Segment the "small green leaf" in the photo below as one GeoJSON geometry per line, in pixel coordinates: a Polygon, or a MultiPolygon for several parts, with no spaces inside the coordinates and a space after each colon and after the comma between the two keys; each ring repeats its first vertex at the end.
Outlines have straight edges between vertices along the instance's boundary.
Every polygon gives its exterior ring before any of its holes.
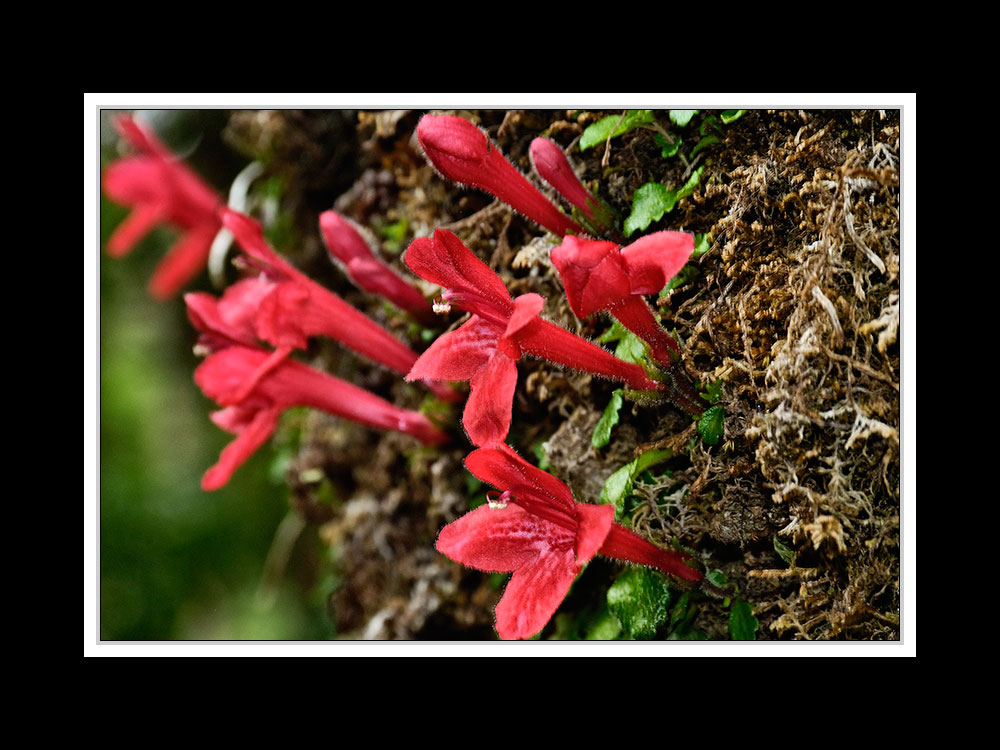
{"type": "Polygon", "coordinates": [[[648,346],[643,340],[630,331],[626,330],[624,335],[619,340],[616,346],[615,355],[618,359],[635,364],[643,364],[646,360],[648,346]]]}
{"type": "Polygon", "coordinates": [[[739,109],[741,110],[726,110],[721,113],[720,118],[723,123],[727,125],[739,119],[747,110],[739,109]]]}
{"type": "Polygon", "coordinates": [[[643,471],[671,456],[671,451],[668,449],[647,451],[617,470],[606,480],[599,498],[599,504],[614,504],[616,520],[620,518],[624,508],[624,501],[631,494],[635,478],[643,471]]]}
{"type": "Polygon", "coordinates": [[[773,538],[773,547],[776,553],[788,564],[793,567],[796,565],[796,560],[797,556],[796,552],[779,540],[776,534],[773,538]]]}
{"type": "Polygon", "coordinates": [[[718,588],[723,589],[728,586],[728,582],[727,578],[723,572],[718,570],[710,570],[705,573],[705,578],[710,583],[718,588]]]}
{"type": "Polygon", "coordinates": [[[608,590],[607,601],[609,608],[629,634],[636,639],[651,639],[656,631],[667,619],[670,600],[670,592],[665,578],[660,574],[644,567],[633,567],[622,574],[608,590]]]}
{"type": "Polygon", "coordinates": [[[695,259],[707,253],[711,246],[711,242],[707,233],[703,234],[695,234],[695,247],[690,257],[691,259],[695,259]]]}
{"type": "Polygon", "coordinates": [[[637,230],[645,230],[650,224],[661,219],[665,213],[672,211],[678,199],[678,194],[661,183],[651,182],[641,186],[634,194],[632,209],[624,224],[625,237],[629,237],[637,230]]]}
{"type": "Polygon", "coordinates": [[[614,115],[606,117],[587,127],[581,137],[579,146],[581,151],[604,142],[610,138],[621,135],[636,127],[654,122],[653,110],[628,110],[625,115],[614,115]]]}
{"type": "Polygon", "coordinates": [[[699,135],[705,136],[709,127],[720,133],[722,132],[716,123],[718,119],[715,115],[710,115],[702,121],[699,127],[699,135]]]}
{"type": "Polygon", "coordinates": [[[719,442],[724,432],[724,409],[720,406],[716,405],[709,408],[702,414],[697,424],[697,430],[704,443],[708,445],[717,445],[719,442]]]}
{"type": "Polygon", "coordinates": [[[669,115],[671,121],[681,127],[685,127],[698,112],[698,110],[670,110],[669,115]]]}
{"type": "Polygon", "coordinates": [[[721,378],[708,385],[698,394],[710,404],[715,404],[721,396],[722,383],[721,378]]]}
{"type": "Polygon", "coordinates": [[[759,621],[754,617],[752,607],[748,602],[739,599],[733,604],[729,620],[729,630],[732,640],[738,640],[751,641],[755,640],[755,635],[759,627],[759,621]]]}
{"type": "Polygon", "coordinates": [[[605,447],[609,442],[612,429],[619,421],[619,413],[623,402],[622,389],[616,389],[612,394],[611,398],[602,415],[595,427],[592,437],[592,444],[595,449],[599,449],[605,447]]]}
{"type": "Polygon", "coordinates": [[[700,181],[700,178],[705,169],[704,165],[694,171],[685,184],[676,194],[676,200],[678,201],[689,196],[695,192],[700,181]]]}
{"type": "Polygon", "coordinates": [[[612,343],[620,340],[627,330],[621,323],[613,319],[612,326],[598,337],[597,342],[600,343],[612,343]]]}
{"type": "Polygon", "coordinates": [[[715,135],[709,135],[702,138],[689,154],[689,159],[693,159],[698,152],[711,145],[721,142],[721,139],[715,135]]]}
{"type": "Polygon", "coordinates": [[[682,144],[682,139],[678,137],[675,138],[672,144],[663,136],[659,134],[654,135],[654,140],[661,148],[661,156],[664,158],[670,158],[677,154],[682,144]]]}

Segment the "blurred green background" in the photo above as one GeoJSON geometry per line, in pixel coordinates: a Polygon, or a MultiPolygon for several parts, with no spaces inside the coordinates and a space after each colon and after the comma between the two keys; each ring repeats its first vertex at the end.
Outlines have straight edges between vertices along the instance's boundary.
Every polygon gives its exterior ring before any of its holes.
{"type": "MultiPolygon", "coordinates": [[[[101,196],[101,228],[99,357],[100,375],[100,639],[104,640],[324,640],[334,635],[324,607],[324,592],[302,560],[309,558],[314,539],[297,537],[297,519],[288,516],[287,492],[280,471],[272,471],[276,451],[265,445],[219,492],[202,492],[200,478],[232,437],[210,422],[209,413],[217,407],[193,383],[195,332],[188,322],[181,297],[158,303],[145,290],[154,268],[178,235],[168,228],[156,230],[123,259],[111,259],[103,252],[104,242],[129,211],[101,196]],[[281,527],[284,540],[297,539],[293,544],[273,542],[281,527]]],[[[179,155],[223,194],[245,161],[225,146],[220,137],[228,112],[176,110],[139,113],[179,155]]],[[[122,155],[110,121],[113,111],[101,112],[101,167],[122,155]]],[[[212,290],[204,273],[187,291],[212,290]]]]}

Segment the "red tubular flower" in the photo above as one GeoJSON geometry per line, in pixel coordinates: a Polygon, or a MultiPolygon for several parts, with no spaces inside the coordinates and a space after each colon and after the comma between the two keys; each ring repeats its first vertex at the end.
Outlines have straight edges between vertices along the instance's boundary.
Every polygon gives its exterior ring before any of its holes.
{"type": "Polygon", "coordinates": [[[533,140],[530,149],[531,160],[536,171],[541,178],[593,222],[595,228],[605,233],[611,229],[611,211],[599,203],[580,181],[562,149],[549,139],[538,137],[533,140]]]}
{"type": "Polygon", "coordinates": [[[382,296],[403,310],[407,311],[425,326],[434,327],[440,323],[428,302],[416,288],[399,277],[391,268],[375,257],[368,243],[348,220],[332,210],[321,213],[319,221],[323,237],[330,254],[342,263],[347,273],[357,286],[368,292],[382,296]]]}
{"type": "Polygon", "coordinates": [[[517,380],[516,362],[524,354],[536,356],[577,369],[619,380],[638,390],[651,390],[659,387],[640,366],[621,361],[605,350],[539,317],[545,299],[536,294],[526,294],[513,299],[498,275],[477,257],[450,231],[438,229],[432,238],[418,238],[409,247],[403,260],[416,275],[447,289],[441,297],[473,314],[471,318],[457,329],[438,338],[419,358],[407,376],[407,380],[422,378],[470,381],[471,391],[463,416],[463,424],[472,443],[486,448],[504,440],[510,427],[513,396],[517,380]]]}
{"type": "Polygon", "coordinates": [[[548,200],[507,160],[486,134],[469,121],[461,117],[425,115],[418,124],[416,134],[428,160],[447,179],[488,192],[547,229],[560,236],[570,233],[582,233],[582,229],[548,200]]]}
{"type": "Polygon", "coordinates": [[[672,367],[680,352],[675,340],[658,322],[643,295],[659,292],[684,266],[694,249],[693,235],[681,232],[664,231],[645,236],[623,249],[611,242],[566,237],[561,245],[552,250],[550,256],[563,281],[569,303],[575,314],[581,318],[598,311],[607,311],[649,345],[653,357],[666,368],[667,388],[676,404],[692,415],[702,414],[704,405],[686,377],[672,367]]]}
{"type": "Polygon", "coordinates": [[[629,530],[613,522],[614,510],[611,505],[592,505],[576,502],[566,484],[528,463],[504,443],[492,448],[475,450],[466,458],[466,466],[475,476],[501,490],[500,496],[443,528],[435,545],[439,552],[464,565],[487,572],[514,572],[495,611],[497,632],[504,639],[525,639],[540,631],[555,612],[582,568],[596,553],[656,568],[687,581],[699,581],[703,574],[685,564],[687,556],[656,547],[629,530]]]}
{"type": "Polygon", "coordinates": [[[165,223],[180,229],[183,234],[156,269],[149,286],[150,294],[162,300],[173,295],[202,270],[206,264],[211,244],[221,225],[217,210],[221,203],[217,194],[163,145],[152,132],[145,130],[129,117],[120,117],[113,122],[119,131],[141,155],[120,159],[108,166],[103,177],[104,190],[113,201],[133,207],[132,213],[114,231],[107,244],[107,251],[113,256],[124,256],[157,224],[165,223]]]}
{"type": "MultiPolygon", "coordinates": [[[[224,226],[231,231],[242,248],[263,273],[253,294],[242,292],[231,297],[232,317],[252,317],[255,335],[279,349],[305,348],[309,337],[321,335],[335,339],[354,351],[399,373],[409,373],[418,355],[376,323],[333,293],[310,279],[282,258],[267,245],[259,223],[245,215],[224,208],[221,213],[224,226]]],[[[454,400],[460,396],[445,384],[427,384],[440,398],[454,400]]]]}
{"type": "Polygon", "coordinates": [[[597,311],[608,311],[626,327],[649,344],[654,357],[668,368],[679,352],[678,345],[656,320],[643,295],[659,292],[684,266],[694,249],[693,234],[679,232],[664,231],[649,235],[622,249],[614,243],[567,237],[562,244],[551,251],[551,260],[561,276],[570,306],[578,317],[583,318],[597,311]]]}
{"type": "Polygon", "coordinates": [[[293,406],[309,406],[369,426],[408,433],[425,444],[436,445],[446,442],[447,436],[432,425],[424,415],[398,407],[361,388],[293,360],[284,359],[268,369],[266,363],[271,355],[262,349],[233,345],[210,355],[195,371],[195,381],[208,396],[227,407],[212,414],[213,422],[238,436],[223,450],[218,462],[206,472],[201,483],[204,490],[214,490],[226,484],[232,475],[272,434],[282,411],[293,406]],[[253,388],[246,392],[246,382],[255,380],[253,388]]]}

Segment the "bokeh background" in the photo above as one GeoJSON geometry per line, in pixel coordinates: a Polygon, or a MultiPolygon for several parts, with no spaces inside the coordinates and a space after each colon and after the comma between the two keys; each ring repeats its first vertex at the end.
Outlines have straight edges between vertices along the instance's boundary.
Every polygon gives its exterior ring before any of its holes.
{"type": "MultiPolygon", "coordinates": [[[[102,640],[322,640],[335,635],[323,602],[332,582],[314,579],[310,540],[302,538],[296,517],[289,514],[280,453],[260,450],[222,490],[206,494],[199,486],[201,476],[232,437],[208,420],[215,404],[202,395],[191,377],[200,360],[191,352],[196,336],[186,317],[182,297],[158,303],[145,290],[154,268],[178,235],[167,229],[156,229],[126,257],[114,260],[103,252],[104,242],[128,211],[102,197],[100,205],[101,238],[99,340],[100,410],[100,636],[102,640]]],[[[223,110],[139,111],[177,153],[222,194],[246,161],[224,144],[220,136],[228,113],[223,110]]],[[[122,155],[110,120],[116,111],[101,111],[100,135],[101,167],[122,155]]],[[[189,290],[212,290],[204,273],[189,290]]]]}

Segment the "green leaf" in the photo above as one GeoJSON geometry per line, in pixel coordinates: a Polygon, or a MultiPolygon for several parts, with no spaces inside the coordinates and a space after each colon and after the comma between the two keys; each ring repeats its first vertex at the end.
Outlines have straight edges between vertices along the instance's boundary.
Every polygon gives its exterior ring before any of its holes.
{"type": "Polygon", "coordinates": [[[739,109],[741,110],[726,110],[721,113],[720,118],[723,123],[727,125],[739,119],[747,110],[739,109]]]}
{"type": "Polygon", "coordinates": [[[714,115],[707,116],[699,126],[699,135],[704,136],[706,135],[706,131],[710,127],[721,134],[721,130],[715,122],[719,119],[714,115]]]}
{"type": "Polygon", "coordinates": [[[585,640],[616,640],[622,635],[622,626],[617,617],[607,609],[603,609],[599,616],[588,628],[584,637],[585,640]]]}
{"type": "Polygon", "coordinates": [[[746,601],[739,599],[733,604],[729,620],[729,632],[733,640],[753,641],[759,626],[758,620],[754,617],[751,605],[746,601]]]}
{"type": "Polygon", "coordinates": [[[720,406],[716,405],[709,408],[702,414],[697,424],[697,430],[704,443],[708,445],[717,445],[724,433],[724,409],[720,406]]]}
{"type": "Polygon", "coordinates": [[[666,580],[662,575],[644,567],[634,567],[622,574],[608,590],[607,601],[609,608],[632,638],[648,639],[655,635],[656,630],[667,620],[670,594],[666,580]]]}
{"type": "Polygon", "coordinates": [[[646,360],[648,345],[640,338],[630,331],[625,330],[625,333],[617,343],[615,351],[615,356],[624,361],[635,364],[643,364],[646,360]]]}
{"type": "Polygon", "coordinates": [[[614,115],[606,117],[587,127],[581,137],[579,145],[581,151],[604,142],[610,138],[621,135],[636,127],[654,122],[653,110],[628,110],[625,115],[614,115]]]}
{"type": "Polygon", "coordinates": [[[654,140],[661,148],[661,156],[664,158],[669,158],[677,154],[682,144],[682,139],[678,137],[675,138],[672,144],[663,136],[659,134],[654,135],[654,140]]]}
{"type": "Polygon", "coordinates": [[[681,127],[685,127],[698,112],[698,110],[670,110],[669,115],[671,121],[681,127]]]}
{"type": "Polygon", "coordinates": [[[695,259],[707,253],[711,246],[711,242],[708,233],[700,234],[695,233],[695,247],[690,257],[691,259],[695,259]]]}
{"type": "Polygon", "coordinates": [[[773,547],[776,553],[789,565],[794,567],[796,564],[797,553],[778,539],[776,533],[773,538],[773,547]]]}
{"type": "Polygon", "coordinates": [[[677,191],[670,190],[664,184],[654,182],[646,183],[637,189],[633,197],[632,209],[624,224],[625,237],[630,237],[636,230],[644,230],[652,223],[661,219],[663,215],[672,211],[678,201],[693,194],[699,184],[700,178],[705,168],[703,165],[693,172],[683,187],[677,191]]]}
{"type": "Polygon", "coordinates": [[[715,404],[721,396],[722,383],[721,378],[707,385],[699,395],[710,404],[715,404]]]}
{"type": "Polygon", "coordinates": [[[616,389],[612,394],[611,398],[602,415],[595,427],[592,437],[592,444],[595,449],[601,449],[609,443],[612,429],[619,421],[619,413],[623,402],[622,389],[616,389]]]}
{"type": "Polygon", "coordinates": [[[651,182],[643,185],[634,193],[631,213],[626,219],[624,225],[625,236],[629,237],[637,230],[645,230],[650,224],[661,219],[665,213],[672,211],[678,199],[678,194],[661,183],[651,182]]]}
{"type": "Polygon", "coordinates": [[[599,499],[599,503],[606,504],[613,504],[615,508],[615,519],[619,520],[624,510],[624,501],[631,494],[635,478],[643,471],[671,456],[670,449],[647,451],[613,473],[606,481],[602,489],[599,499]]]}
{"type": "Polygon", "coordinates": [[[726,576],[721,570],[710,570],[705,573],[705,577],[708,582],[720,589],[725,589],[728,585],[728,581],[726,576]]]}
{"type": "Polygon", "coordinates": [[[700,177],[704,171],[705,167],[704,165],[694,171],[685,184],[676,194],[676,200],[678,201],[689,196],[695,192],[700,181],[700,177]]]}
{"type": "Polygon", "coordinates": [[[715,135],[709,135],[702,138],[692,150],[689,156],[690,160],[694,158],[698,152],[711,145],[721,142],[721,139],[715,135]]]}
{"type": "Polygon", "coordinates": [[[619,321],[613,319],[612,326],[599,336],[597,340],[598,343],[612,343],[620,340],[627,330],[619,321]]]}

